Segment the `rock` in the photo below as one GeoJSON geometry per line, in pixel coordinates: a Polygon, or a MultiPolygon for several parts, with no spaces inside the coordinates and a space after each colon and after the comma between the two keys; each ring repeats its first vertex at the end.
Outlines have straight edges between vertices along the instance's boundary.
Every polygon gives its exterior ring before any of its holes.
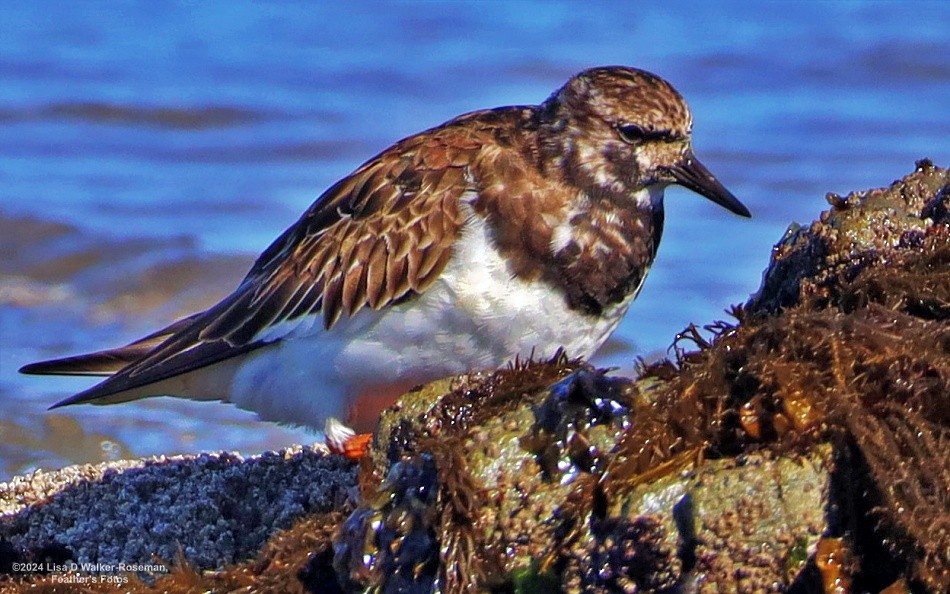
{"type": "Polygon", "coordinates": [[[0,485],[0,507],[3,511],[0,536],[11,548],[9,553],[21,560],[42,559],[51,546],[60,552],[61,561],[117,567],[138,564],[170,567],[180,556],[197,567],[215,569],[251,557],[276,530],[290,527],[300,516],[332,510],[345,496],[345,490],[352,485],[355,469],[340,458],[327,456],[324,451],[299,447],[245,459],[237,454],[205,454],[70,467],[54,472],[37,472],[0,485]]]}
{"type": "Polygon", "coordinates": [[[851,193],[845,198],[829,193],[827,199],[832,207],[806,228],[793,223],[775,247],[761,287],[745,306],[748,313],[774,312],[799,304],[809,298],[823,303],[833,299],[837,286],[852,279],[863,270],[874,265],[888,267],[888,258],[899,252],[916,249],[927,231],[950,224],[950,174],[925,159],[918,162],[916,171],[886,188],[851,193]]]}
{"type": "Polygon", "coordinates": [[[351,591],[396,592],[463,591],[473,580],[483,588],[506,590],[541,583],[561,584],[567,591],[614,592],[683,589],[729,578],[740,567],[750,584],[791,585],[826,527],[824,517],[830,494],[831,450],[826,444],[807,447],[802,454],[775,458],[767,452],[699,462],[697,450],[688,449],[655,475],[632,482],[616,462],[622,435],[652,403],[638,400],[635,383],[563,358],[490,375],[456,378],[451,391],[433,401],[424,387],[406,400],[406,407],[385,414],[376,448],[388,455],[363,472],[374,477],[389,460],[388,476],[378,488],[370,488],[337,539],[335,567],[351,591]],[[509,410],[498,410],[499,403],[518,403],[509,410]],[[454,406],[464,400],[471,406],[459,409],[454,406]]]}
{"type": "Polygon", "coordinates": [[[373,560],[390,553],[392,518],[406,517],[390,505],[398,496],[398,484],[388,480],[380,491],[372,488],[394,463],[399,468],[425,463],[434,477],[424,525],[429,552],[440,542],[441,569],[433,574],[433,557],[416,560],[429,570],[413,584],[414,591],[461,592],[474,583],[481,588],[528,591],[555,583],[570,592],[717,591],[726,585],[749,591],[780,591],[810,581],[816,589],[832,570],[860,589],[878,590],[897,580],[909,579],[912,587],[944,592],[948,583],[947,558],[948,460],[947,420],[950,413],[950,315],[950,235],[945,220],[949,173],[922,161],[915,172],[886,189],[848,195],[807,229],[789,233],[777,247],[762,288],[746,307],[734,310],[740,325],[714,324],[710,340],[691,328],[679,340],[693,340],[700,350],[646,368],[637,383],[608,378],[576,361],[562,360],[524,366],[522,375],[468,376],[426,388],[382,420],[372,470],[363,471],[364,501],[356,515],[396,514],[381,524],[364,521],[342,534],[336,562],[353,590],[396,591],[392,573],[376,572],[373,560]],[[814,556],[820,537],[841,538],[843,557],[856,556],[860,562],[831,564],[814,556]],[[568,384],[575,399],[551,399],[568,384]],[[924,522],[908,518],[902,510],[915,509],[924,522]],[[605,401],[614,415],[602,418],[605,401]],[[589,407],[580,417],[572,406],[589,407]]]}

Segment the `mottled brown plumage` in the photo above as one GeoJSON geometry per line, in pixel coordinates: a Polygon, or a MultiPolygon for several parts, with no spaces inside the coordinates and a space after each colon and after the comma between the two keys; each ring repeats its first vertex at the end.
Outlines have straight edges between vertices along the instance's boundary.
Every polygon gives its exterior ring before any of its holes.
{"type": "MultiPolygon", "coordinates": [[[[540,105],[507,107],[470,113],[396,143],[332,186],[260,256],[235,292],[215,306],[123,349],[27,366],[23,371],[37,373],[114,373],[108,380],[63,402],[114,401],[150,395],[148,385],[189,374],[179,390],[203,399],[214,386],[192,373],[236,357],[280,352],[275,347],[285,341],[296,349],[308,339],[322,358],[309,381],[349,378],[352,352],[397,352],[407,340],[425,361],[416,370],[410,361],[390,379],[417,379],[483,364],[502,364],[506,358],[573,345],[587,356],[607,338],[634,297],[656,254],[663,223],[662,190],[668,184],[679,183],[744,216],[749,212],[693,157],[690,142],[692,119],[682,97],[665,81],[647,72],[623,67],[602,67],[579,73],[540,105]],[[557,309],[550,329],[538,327],[545,318],[520,320],[525,302],[553,297],[548,307],[557,309]],[[336,331],[352,319],[363,319],[370,337],[336,331]],[[309,327],[317,315],[328,337],[334,331],[332,345],[309,327]],[[411,307],[429,293],[430,298],[414,318],[411,307]],[[495,303],[496,294],[510,295],[518,304],[495,303]],[[491,269],[482,278],[466,269],[483,265],[491,269]],[[441,340],[428,345],[424,333],[436,330],[441,340]],[[365,309],[396,317],[366,318],[365,309]],[[453,332],[476,333],[453,342],[453,332]]],[[[241,364],[227,371],[233,398],[242,406],[259,407],[257,394],[239,386],[241,364]]],[[[386,369],[368,369],[365,373],[387,379],[386,369]]],[[[260,368],[246,373],[265,385],[260,368]]],[[[296,399],[304,396],[278,393],[273,398],[296,399]]]]}

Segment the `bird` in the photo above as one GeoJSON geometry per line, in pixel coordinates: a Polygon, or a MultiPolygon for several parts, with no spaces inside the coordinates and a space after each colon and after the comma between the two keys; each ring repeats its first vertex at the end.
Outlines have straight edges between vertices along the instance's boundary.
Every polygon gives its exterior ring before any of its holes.
{"type": "Polygon", "coordinates": [[[653,264],[664,225],[664,188],[680,185],[743,217],[751,213],[696,157],[692,148],[692,115],[683,97],[669,82],[643,69],[606,65],[577,73],[539,105],[520,105],[473,111],[396,142],[332,185],[260,255],[235,290],[217,304],[122,347],[25,365],[22,373],[105,376],[99,383],[53,405],[50,409],[80,403],[109,404],[162,395],[230,402],[264,420],[324,430],[327,442],[344,452],[361,451],[380,414],[405,389],[434,379],[502,366],[513,360],[552,356],[559,351],[590,358],[619,325],[653,264]]]}

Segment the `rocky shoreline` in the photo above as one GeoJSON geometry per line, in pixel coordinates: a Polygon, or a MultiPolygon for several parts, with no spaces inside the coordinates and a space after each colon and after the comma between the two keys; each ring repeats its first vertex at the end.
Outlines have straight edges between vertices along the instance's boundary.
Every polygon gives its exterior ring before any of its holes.
{"type": "Polygon", "coordinates": [[[828,197],[831,207],[808,227],[792,226],[776,247],[760,291],[733,313],[735,320],[685,330],[677,339],[675,360],[643,365],[637,380],[612,376],[566,356],[436,382],[410,392],[383,416],[370,457],[358,467],[318,450],[303,448],[246,459],[227,454],[78,467],[20,477],[0,487],[0,591],[73,591],[58,569],[80,563],[112,566],[161,563],[165,571],[71,572],[78,576],[122,575],[123,583],[80,581],[91,591],[150,591],[475,592],[859,592],[941,592],[950,589],[950,197],[950,172],[921,160],[914,171],[887,188],[828,197]]]}

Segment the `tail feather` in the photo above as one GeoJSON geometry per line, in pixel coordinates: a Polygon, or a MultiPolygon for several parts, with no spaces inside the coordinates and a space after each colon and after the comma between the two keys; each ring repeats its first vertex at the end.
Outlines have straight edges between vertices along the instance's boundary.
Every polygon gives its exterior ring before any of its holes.
{"type": "Polygon", "coordinates": [[[41,375],[105,376],[110,376],[146,354],[150,349],[126,347],[62,358],[37,362],[23,366],[19,371],[24,374],[41,375]]]}
{"type": "Polygon", "coordinates": [[[193,321],[196,316],[190,316],[175,322],[165,328],[122,347],[73,356],[37,362],[23,366],[19,371],[24,374],[41,375],[106,376],[113,375],[128,365],[141,359],[177,331],[193,321]]]}

